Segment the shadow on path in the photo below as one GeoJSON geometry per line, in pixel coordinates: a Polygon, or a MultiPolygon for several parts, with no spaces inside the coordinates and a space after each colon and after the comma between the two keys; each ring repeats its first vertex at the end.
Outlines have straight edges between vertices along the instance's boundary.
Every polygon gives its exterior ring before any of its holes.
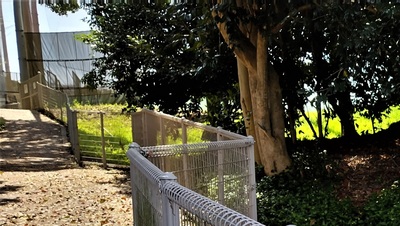
{"type": "Polygon", "coordinates": [[[72,156],[69,152],[69,144],[66,136],[65,129],[62,125],[58,124],[47,117],[35,111],[7,109],[0,109],[0,117],[6,118],[6,125],[5,130],[0,131],[0,171],[51,171],[75,167],[72,156]]]}

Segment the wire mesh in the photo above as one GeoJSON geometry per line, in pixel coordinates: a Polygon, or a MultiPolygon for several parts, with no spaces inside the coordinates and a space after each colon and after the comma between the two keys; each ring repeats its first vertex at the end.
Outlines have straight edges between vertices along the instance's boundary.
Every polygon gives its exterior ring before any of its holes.
{"type": "Polygon", "coordinates": [[[249,158],[247,152],[247,147],[253,145],[253,141],[249,139],[239,140],[214,142],[178,145],[168,145],[149,147],[141,147],[147,154],[149,160],[164,172],[172,172],[177,177],[177,181],[182,185],[196,192],[248,216],[249,216],[249,195],[252,188],[249,178],[249,158]]]}
{"type": "Polygon", "coordinates": [[[224,130],[220,128],[216,128],[199,123],[193,122],[183,118],[180,118],[165,114],[144,109],[139,112],[132,113],[132,126],[134,133],[134,142],[135,142],[142,146],[150,146],[174,144],[197,143],[225,140],[245,139],[247,137],[224,130]]]}
{"type": "Polygon", "coordinates": [[[39,86],[41,90],[41,94],[42,102],[41,104],[43,108],[49,112],[51,112],[54,117],[64,122],[67,122],[67,98],[65,94],[38,83],[37,86],[39,86]]]}
{"type": "Polygon", "coordinates": [[[162,173],[159,169],[146,163],[145,157],[143,157],[135,150],[139,146],[131,146],[130,149],[127,154],[131,160],[130,168],[131,178],[135,178],[131,182],[133,203],[135,208],[134,213],[134,225],[147,225],[152,226],[161,225],[162,215],[162,211],[161,194],[159,188],[159,177],[162,173]]]}
{"type": "Polygon", "coordinates": [[[77,116],[79,140],[79,144],[83,161],[84,160],[99,161],[99,162],[122,165],[129,165],[129,161],[125,154],[131,141],[132,133],[131,135],[130,120],[130,115],[122,115],[118,113],[94,111],[77,111],[77,116]]]}
{"type": "Polygon", "coordinates": [[[180,208],[180,225],[190,226],[199,225],[213,225],[220,226],[224,225],[229,226],[261,226],[264,225],[246,216],[227,207],[209,199],[191,190],[176,183],[168,182],[163,186],[162,191],[168,198],[172,202],[176,203],[180,208]]]}
{"type": "Polygon", "coordinates": [[[202,144],[169,145],[149,147],[141,147],[134,142],[127,153],[131,163],[131,176],[135,225],[173,225],[165,222],[158,222],[157,220],[170,219],[164,215],[172,213],[161,207],[165,206],[163,195],[167,198],[167,208],[174,208],[172,202],[178,206],[178,218],[179,225],[187,226],[208,225],[262,225],[241,212],[248,212],[249,197],[248,195],[254,186],[250,183],[249,166],[243,162],[249,161],[245,148],[254,144],[252,139],[215,142],[202,144]],[[164,165],[172,169],[178,178],[178,183],[167,181],[163,184],[160,179],[165,173],[164,165]],[[160,193],[145,193],[153,190],[158,182],[160,193]],[[203,183],[199,192],[199,187],[190,188],[193,184],[198,186],[199,180],[203,183]],[[239,212],[227,206],[241,206],[239,212]],[[184,166],[183,161],[187,161],[187,170],[180,170],[184,166]],[[157,183],[151,183],[151,189],[145,180],[151,180],[157,183]],[[189,182],[187,186],[183,186],[179,183],[185,183],[185,179],[189,182]],[[220,151],[234,154],[221,155],[220,151]],[[186,160],[182,158],[185,154],[189,156],[186,160]],[[152,200],[149,195],[157,198],[152,200]],[[156,214],[149,217],[149,213],[156,214]],[[242,164],[240,158],[244,159],[242,164]],[[203,190],[204,195],[200,194],[203,190]]]}

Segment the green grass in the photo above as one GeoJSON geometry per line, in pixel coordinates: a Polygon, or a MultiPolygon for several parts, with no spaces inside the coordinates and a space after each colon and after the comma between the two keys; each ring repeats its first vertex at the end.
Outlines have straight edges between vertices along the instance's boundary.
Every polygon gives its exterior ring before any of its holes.
{"type": "MultiPolygon", "coordinates": [[[[105,113],[103,119],[106,156],[111,159],[121,160],[125,163],[129,163],[125,154],[129,145],[132,141],[132,136],[131,119],[130,114],[122,114],[122,109],[126,106],[122,105],[112,104],[90,105],[84,105],[74,102],[72,108],[77,111],[80,150],[83,156],[101,158],[102,154],[101,128],[100,111],[105,113]]],[[[167,135],[165,140],[165,144],[182,144],[182,129],[180,123],[168,122],[166,124],[167,127],[166,131],[167,135]]],[[[197,143],[214,140],[217,138],[205,132],[201,129],[188,126],[187,129],[187,143],[197,143]]],[[[158,130],[157,139],[157,143],[161,145],[161,135],[158,130]]]]}
{"type": "Polygon", "coordinates": [[[95,105],[82,105],[75,102],[72,108],[78,111],[78,125],[80,149],[83,156],[101,158],[102,156],[101,120],[100,113],[96,112],[104,112],[103,118],[104,136],[105,152],[108,159],[119,161],[127,165],[129,162],[125,154],[129,145],[132,141],[132,135],[130,114],[122,113],[122,109],[126,106],[122,105],[109,104],[95,105]]]}
{"type": "MultiPolygon", "coordinates": [[[[386,129],[393,123],[400,121],[400,106],[396,107],[392,107],[390,112],[387,116],[382,118],[382,122],[380,124],[376,119],[374,122],[375,132],[386,129]]],[[[358,113],[354,114],[355,124],[358,133],[361,134],[367,133],[371,134],[373,133],[372,124],[371,120],[366,118],[362,116],[358,113]]],[[[311,129],[304,118],[305,117],[301,117],[300,120],[302,124],[296,128],[297,134],[297,138],[301,140],[307,139],[310,140],[314,139],[314,137],[311,129]]],[[[329,138],[336,138],[341,136],[341,128],[340,121],[338,117],[329,120],[328,127],[328,134],[324,137],[329,138]]],[[[317,111],[310,111],[306,114],[310,119],[316,132],[318,133],[317,120],[317,111]]],[[[325,128],[326,121],[323,117],[323,125],[325,128]]]]}
{"type": "MultiPolygon", "coordinates": [[[[188,127],[187,130],[187,142],[188,144],[195,143],[200,143],[202,142],[216,140],[216,138],[208,137],[205,136],[203,130],[198,128],[194,128],[188,127]]],[[[166,144],[182,144],[182,130],[183,129],[179,128],[175,130],[173,134],[169,133],[166,138],[166,144]]],[[[161,143],[161,136],[158,136],[158,142],[161,143]]]]}

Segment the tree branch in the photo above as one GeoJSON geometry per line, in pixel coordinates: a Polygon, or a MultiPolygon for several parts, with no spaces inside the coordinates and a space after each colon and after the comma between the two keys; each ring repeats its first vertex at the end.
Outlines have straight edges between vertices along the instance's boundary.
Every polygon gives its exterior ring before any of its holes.
{"type": "MultiPolygon", "coordinates": [[[[234,27],[235,35],[228,34],[226,21],[217,23],[217,27],[218,27],[225,41],[228,45],[234,52],[236,56],[243,64],[248,69],[250,73],[256,73],[257,69],[256,52],[256,48],[239,28],[236,24],[232,25],[234,27]]],[[[214,20],[217,16],[222,17],[222,13],[215,10],[213,10],[212,13],[214,20]]]]}
{"type": "Polygon", "coordinates": [[[289,22],[297,13],[312,9],[315,6],[312,4],[307,4],[302,6],[301,6],[298,8],[289,13],[283,20],[274,27],[271,29],[271,33],[274,34],[278,33],[285,25],[288,21],[289,22]]]}

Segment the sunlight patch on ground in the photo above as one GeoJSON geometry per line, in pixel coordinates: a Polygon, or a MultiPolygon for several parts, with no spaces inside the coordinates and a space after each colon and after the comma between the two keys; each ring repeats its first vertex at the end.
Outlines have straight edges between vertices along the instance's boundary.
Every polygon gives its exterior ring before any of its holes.
{"type": "Polygon", "coordinates": [[[359,166],[363,166],[369,164],[369,160],[374,156],[371,155],[358,155],[354,156],[349,157],[351,158],[346,158],[345,161],[348,166],[353,169],[357,169],[359,166]]]}

